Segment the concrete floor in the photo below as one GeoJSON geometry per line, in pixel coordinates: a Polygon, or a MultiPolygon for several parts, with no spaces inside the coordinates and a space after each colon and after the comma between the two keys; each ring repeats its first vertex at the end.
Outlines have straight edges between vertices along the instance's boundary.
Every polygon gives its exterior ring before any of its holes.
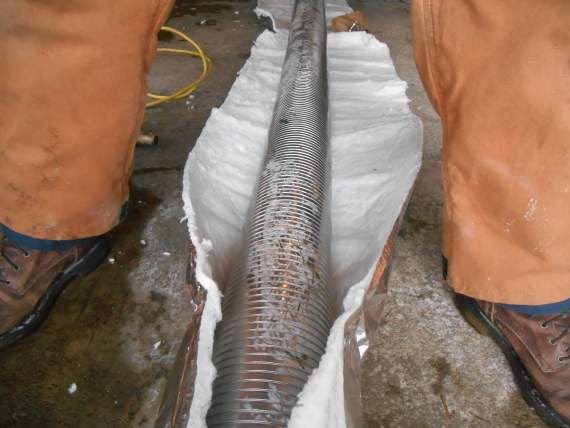
{"type": "MultiPolygon", "coordinates": [[[[137,149],[129,220],[118,230],[112,258],[93,275],[72,285],[61,298],[51,316],[36,334],[0,354],[0,427],[97,427],[152,426],[168,372],[189,316],[184,279],[188,246],[180,196],[183,165],[212,108],[220,105],[249,52],[252,42],[262,27],[253,14],[254,0],[221,1],[179,0],[169,24],[187,31],[209,53],[215,69],[193,99],[149,110],[143,127],[160,135],[158,148],[137,149]],[[78,390],[72,394],[67,389],[74,383],[78,390]]],[[[519,397],[504,360],[491,341],[476,334],[463,322],[451,303],[449,291],[441,284],[439,248],[441,204],[440,161],[441,135],[438,118],[429,105],[418,78],[411,55],[408,1],[352,1],[352,7],[366,11],[372,33],[389,44],[400,76],[408,82],[413,108],[425,123],[425,161],[397,245],[389,299],[390,310],[386,326],[374,336],[366,358],[363,385],[364,411],[368,427],[538,427],[543,425],[519,397]]],[[[199,71],[196,63],[186,58],[160,57],[152,72],[151,87],[157,90],[172,89],[199,71]]],[[[179,43],[166,40],[170,47],[179,43]]]]}

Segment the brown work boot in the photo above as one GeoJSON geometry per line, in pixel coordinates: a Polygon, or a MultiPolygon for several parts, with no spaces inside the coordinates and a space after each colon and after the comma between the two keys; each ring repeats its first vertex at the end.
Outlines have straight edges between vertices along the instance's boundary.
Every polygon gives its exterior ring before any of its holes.
{"type": "Polygon", "coordinates": [[[570,428],[570,312],[551,315],[528,315],[516,312],[499,305],[481,301],[456,293],[455,298],[457,307],[468,322],[480,333],[491,336],[499,345],[507,358],[519,387],[526,401],[544,421],[555,427],[570,428]]]}
{"type": "Polygon", "coordinates": [[[100,238],[89,243],[75,246],[65,251],[41,251],[25,249],[12,244],[4,238],[0,238],[0,349],[11,344],[27,335],[39,326],[48,314],[56,299],[68,283],[74,278],[86,275],[97,267],[104,259],[109,249],[109,243],[107,238],[100,238]]]}

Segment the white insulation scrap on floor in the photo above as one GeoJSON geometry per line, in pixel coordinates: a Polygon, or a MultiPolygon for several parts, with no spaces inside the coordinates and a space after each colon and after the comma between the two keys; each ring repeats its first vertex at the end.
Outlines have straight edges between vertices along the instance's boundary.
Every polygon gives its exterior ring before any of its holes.
{"type": "MultiPolygon", "coordinates": [[[[421,161],[422,126],[419,120],[409,109],[405,83],[397,75],[386,45],[364,32],[332,33],[328,35],[328,58],[332,164],[332,252],[333,286],[345,294],[343,314],[336,320],[328,340],[326,353],[302,392],[289,424],[293,428],[332,428],[345,426],[343,378],[343,333],[345,320],[361,305],[364,291],[369,283],[382,250],[415,180],[421,161]]],[[[197,251],[196,278],[208,291],[199,334],[198,366],[193,400],[188,424],[189,428],[206,427],[205,418],[210,402],[215,369],[211,360],[215,327],[221,316],[219,285],[224,284],[228,269],[240,248],[246,215],[268,143],[267,138],[287,43],[288,32],[279,29],[277,33],[266,31],[258,37],[246,62],[222,106],[213,110],[185,166],[183,196],[190,234],[197,251]]]]}

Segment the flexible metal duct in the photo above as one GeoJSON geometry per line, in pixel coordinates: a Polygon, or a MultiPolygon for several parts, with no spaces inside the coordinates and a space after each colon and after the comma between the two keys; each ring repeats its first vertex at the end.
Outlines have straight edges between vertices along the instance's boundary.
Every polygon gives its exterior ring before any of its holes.
{"type": "Polygon", "coordinates": [[[336,309],[329,283],[329,261],[330,219],[326,206],[329,187],[328,132],[328,105],[326,59],[326,24],[323,0],[298,0],[295,5],[286,55],[269,137],[268,153],[258,183],[255,202],[251,209],[242,257],[227,287],[222,307],[223,319],[217,327],[214,345],[214,363],[218,372],[213,388],[213,400],[207,416],[208,427],[246,426],[250,425],[280,427],[286,425],[299,393],[323,354],[336,309]]]}

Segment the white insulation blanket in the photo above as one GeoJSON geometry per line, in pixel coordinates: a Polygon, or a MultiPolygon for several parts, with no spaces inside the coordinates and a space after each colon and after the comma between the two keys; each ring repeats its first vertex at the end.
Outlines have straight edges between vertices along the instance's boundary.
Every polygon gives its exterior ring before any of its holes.
{"type": "MultiPolygon", "coordinates": [[[[344,312],[336,321],[329,337],[325,355],[303,390],[290,422],[289,427],[333,428],[345,426],[343,388],[343,334],[345,319],[361,305],[364,290],[369,283],[381,252],[414,182],[420,166],[422,133],[421,122],[409,110],[405,83],[397,76],[386,45],[366,33],[331,33],[328,37],[328,57],[332,163],[332,253],[333,285],[345,295],[344,312]]],[[[209,291],[199,332],[198,367],[188,428],[205,427],[205,418],[211,397],[215,369],[211,361],[215,326],[221,317],[219,284],[223,284],[229,267],[239,250],[248,208],[266,150],[268,131],[276,97],[288,36],[287,31],[279,30],[275,33],[266,30],[256,41],[251,53],[222,106],[213,110],[186,164],[183,195],[190,235],[197,251],[197,280],[209,291]]]]}

